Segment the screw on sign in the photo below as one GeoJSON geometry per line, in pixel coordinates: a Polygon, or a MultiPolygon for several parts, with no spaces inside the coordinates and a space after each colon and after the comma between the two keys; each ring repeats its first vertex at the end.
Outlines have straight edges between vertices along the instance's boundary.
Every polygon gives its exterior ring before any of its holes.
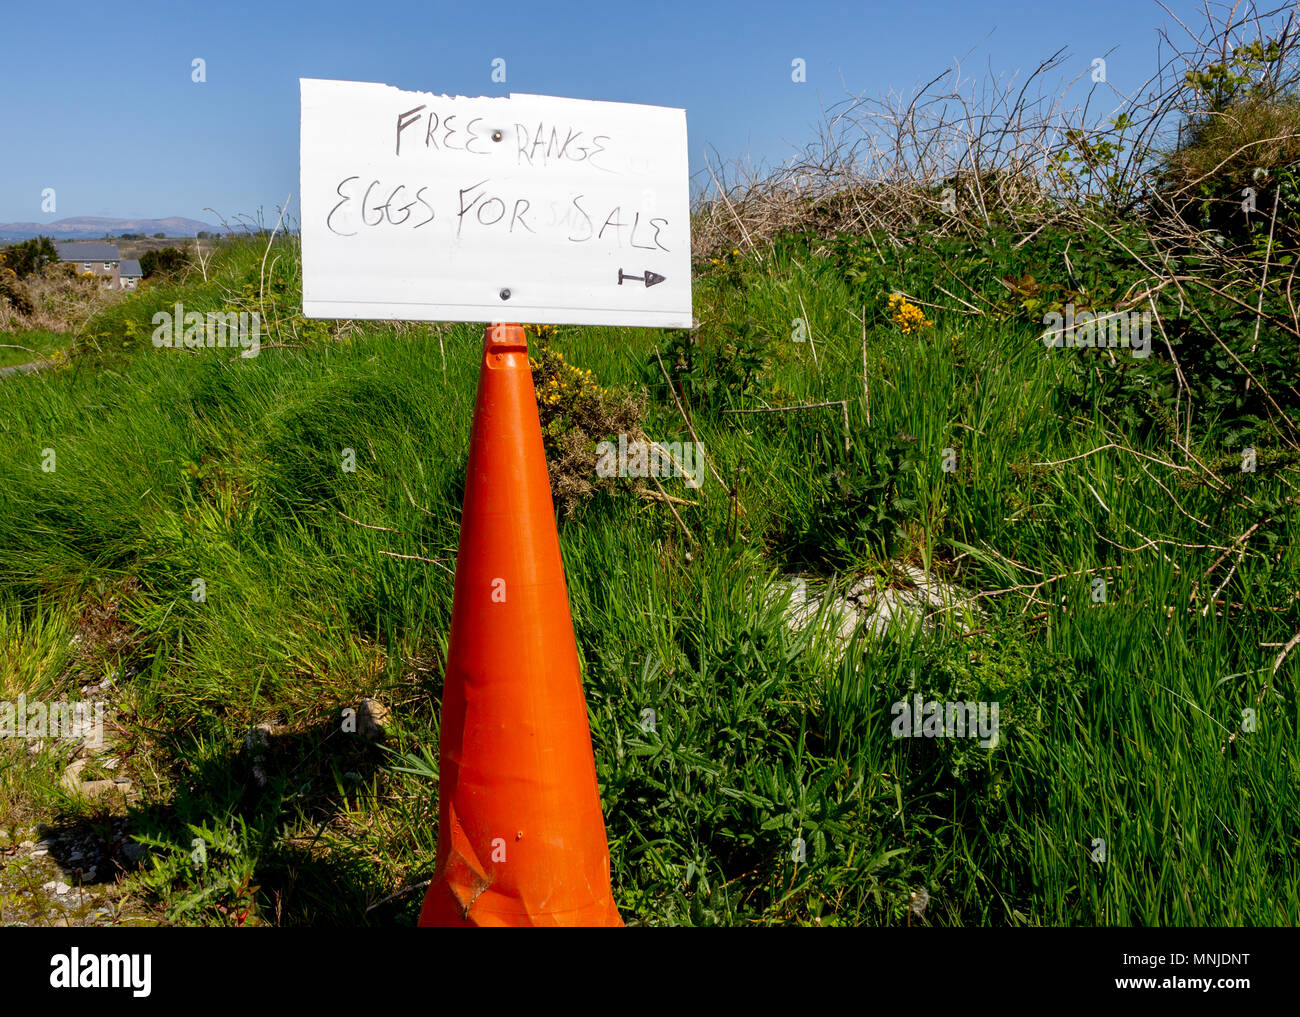
{"type": "Polygon", "coordinates": [[[304,313],[309,317],[486,322],[464,494],[441,722],[438,854],[420,925],[622,925],[610,884],[609,853],[524,328],[494,321],[507,301],[510,317],[546,324],[683,327],[692,326],[685,114],[683,110],[538,96],[452,98],[370,83],[302,80],[302,230],[304,313]]]}

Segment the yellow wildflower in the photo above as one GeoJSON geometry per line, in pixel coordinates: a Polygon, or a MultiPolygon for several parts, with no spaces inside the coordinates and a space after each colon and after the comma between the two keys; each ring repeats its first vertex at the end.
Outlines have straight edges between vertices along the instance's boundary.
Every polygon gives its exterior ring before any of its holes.
{"type": "Polygon", "coordinates": [[[905,335],[934,324],[919,307],[908,302],[902,294],[895,293],[888,296],[889,311],[891,319],[894,323],[905,335]]]}

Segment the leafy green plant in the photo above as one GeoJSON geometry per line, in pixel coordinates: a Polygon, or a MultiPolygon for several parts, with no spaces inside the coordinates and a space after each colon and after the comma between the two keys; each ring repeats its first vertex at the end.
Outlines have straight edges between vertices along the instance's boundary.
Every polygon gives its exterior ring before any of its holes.
{"type": "Polygon", "coordinates": [[[811,476],[806,503],[790,507],[790,514],[779,523],[771,537],[774,547],[793,563],[842,566],[868,556],[887,562],[903,544],[905,525],[918,509],[911,480],[918,463],[916,438],[898,433],[887,436],[875,429],[860,435],[852,457],[828,440],[808,456],[826,463],[811,476]]]}
{"type": "MultiPolygon", "coordinates": [[[[765,338],[751,319],[742,319],[716,324],[706,323],[696,330],[680,330],[672,333],[661,359],[676,393],[692,411],[711,415],[738,406],[744,397],[756,391],[766,368],[770,340],[765,338]]],[[[645,376],[653,391],[667,397],[659,356],[652,356],[646,364],[645,376]]]]}

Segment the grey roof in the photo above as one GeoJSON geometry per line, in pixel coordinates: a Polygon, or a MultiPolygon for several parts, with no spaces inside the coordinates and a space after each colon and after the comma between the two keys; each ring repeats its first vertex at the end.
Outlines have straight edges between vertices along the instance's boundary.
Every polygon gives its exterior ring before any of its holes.
{"type": "Polygon", "coordinates": [[[72,262],[93,262],[120,261],[117,245],[102,243],[64,243],[54,245],[61,261],[72,262]]]}
{"type": "Polygon", "coordinates": [[[120,277],[128,278],[131,277],[142,278],[142,272],[140,264],[138,260],[130,259],[124,259],[120,261],[119,273],[120,277]]]}

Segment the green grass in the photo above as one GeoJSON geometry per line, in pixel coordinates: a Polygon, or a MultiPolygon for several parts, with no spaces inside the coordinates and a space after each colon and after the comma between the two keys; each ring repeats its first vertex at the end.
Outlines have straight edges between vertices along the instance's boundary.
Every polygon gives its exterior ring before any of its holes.
{"type": "MultiPolygon", "coordinates": [[[[913,891],[929,892],[923,924],[1297,924],[1300,920],[1300,813],[1295,654],[1271,675],[1280,645],[1300,629],[1300,521],[1289,497],[1297,464],[1264,447],[1251,474],[1211,426],[1193,434],[1192,452],[1215,471],[1212,479],[1151,429],[1107,420],[1094,374],[1069,363],[1094,351],[1045,350],[1027,329],[982,318],[951,318],[907,336],[882,319],[883,295],[855,291],[813,255],[787,253],[721,267],[696,281],[696,315],[719,335],[747,337],[761,351],[761,372],[692,406],[693,426],[735,499],[709,474],[699,493],[667,481],[694,543],[662,503],[602,495],[559,523],[620,908],[629,923],[904,923],[913,891]],[[922,564],[984,596],[966,634],[951,625],[855,641],[840,655],[825,627],[790,631],[774,581],[795,568],[816,581],[863,569],[896,583],[901,563],[922,564]],[[1001,703],[999,744],[891,738],[891,704],[910,695],[1001,703]],[[849,451],[840,407],[735,415],[762,404],[848,401],[849,451]],[[1256,729],[1223,748],[1246,708],[1256,710],[1256,729]],[[806,316],[812,342],[791,341],[792,320],[806,316]]],[[[153,856],[132,887],[182,923],[413,924],[433,862],[437,827],[437,717],[453,578],[445,567],[391,554],[453,560],[482,329],[359,324],[330,339],[323,325],[295,320],[297,252],[283,244],[266,286],[285,344],[253,358],[154,349],[148,340],[152,310],[172,303],[226,305],[258,291],[262,250],[242,245],[222,254],[210,283],[141,293],[106,311],[87,332],[97,349],[62,369],[0,382],[0,698],[59,695],[114,671],[132,775],[146,793],[129,818],[153,856]],[[340,710],[368,694],[394,707],[385,749],[340,733],[340,710]],[[262,721],[276,726],[259,784],[244,735],[262,721]]],[[[672,333],[561,327],[550,342],[607,388],[650,390],[645,429],[655,439],[690,440],[654,355],[672,368],[672,333]]],[[[87,809],[52,792],[58,773],[1,744],[0,807],[16,818],[87,809]]],[[[729,353],[715,351],[704,376],[725,377],[729,353]]]]}
{"type": "Polygon", "coordinates": [[[29,330],[16,332],[0,332],[0,368],[41,361],[55,352],[71,345],[73,339],[71,335],[44,330],[29,330]]]}

